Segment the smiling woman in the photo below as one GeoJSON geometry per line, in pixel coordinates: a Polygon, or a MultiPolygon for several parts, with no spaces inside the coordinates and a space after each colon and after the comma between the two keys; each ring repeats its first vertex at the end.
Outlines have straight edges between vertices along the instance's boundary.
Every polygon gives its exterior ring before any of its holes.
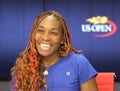
{"type": "Polygon", "coordinates": [[[37,30],[35,35],[36,47],[39,53],[40,54],[44,56],[49,56],[49,61],[51,56],[52,58],[52,55],[56,55],[55,56],[59,55],[59,51],[58,50],[60,46],[62,41],[63,41],[62,33],[60,24],[54,15],[51,15],[42,20],[40,24],[38,26],[39,28],[37,30]]]}
{"type": "Polygon", "coordinates": [[[12,80],[11,81],[11,91],[98,91],[95,79],[95,77],[97,74],[96,70],[95,70],[89,62],[87,58],[81,53],[73,48],[71,44],[71,39],[70,34],[65,21],[60,14],[55,11],[47,11],[42,13],[37,16],[34,23],[33,22],[32,30],[30,35],[30,39],[29,43],[27,47],[21,54],[17,59],[16,62],[15,66],[11,69],[12,80]]]}

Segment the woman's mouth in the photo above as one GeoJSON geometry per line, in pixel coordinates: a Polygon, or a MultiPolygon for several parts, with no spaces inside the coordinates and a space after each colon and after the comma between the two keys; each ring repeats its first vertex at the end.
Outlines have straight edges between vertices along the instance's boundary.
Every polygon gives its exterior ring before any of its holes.
{"type": "Polygon", "coordinates": [[[42,50],[49,50],[50,48],[50,44],[47,44],[41,43],[40,46],[42,50]]]}

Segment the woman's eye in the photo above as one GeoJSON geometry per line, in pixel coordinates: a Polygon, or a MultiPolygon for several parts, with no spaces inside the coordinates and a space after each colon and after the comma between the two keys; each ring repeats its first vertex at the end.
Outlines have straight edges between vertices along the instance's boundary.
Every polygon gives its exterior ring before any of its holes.
{"type": "Polygon", "coordinates": [[[38,29],[38,32],[43,33],[41,32],[45,32],[41,29],[38,29]]]}
{"type": "Polygon", "coordinates": [[[55,35],[59,34],[56,32],[51,32],[51,34],[55,35]]]}

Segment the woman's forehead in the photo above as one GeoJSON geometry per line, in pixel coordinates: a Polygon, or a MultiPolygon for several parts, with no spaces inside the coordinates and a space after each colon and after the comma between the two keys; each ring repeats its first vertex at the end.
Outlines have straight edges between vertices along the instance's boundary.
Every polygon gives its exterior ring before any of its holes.
{"type": "Polygon", "coordinates": [[[55,16],[51,15],[46,17],[39,23],[39,27],[44,27],[42,26],[49,27],[56,27],[54,28],[60,27],[61,23],[55,16]]]}

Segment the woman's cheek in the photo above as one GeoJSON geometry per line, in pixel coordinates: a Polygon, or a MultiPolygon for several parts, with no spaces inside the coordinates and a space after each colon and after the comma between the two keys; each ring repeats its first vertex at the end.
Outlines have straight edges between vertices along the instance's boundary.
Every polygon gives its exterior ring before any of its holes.
{"type": "Polygon", "coordinates": [[[40,36],[41,35],[37,34],[35,36],[35,40],[38,40],[40,36]]]}

